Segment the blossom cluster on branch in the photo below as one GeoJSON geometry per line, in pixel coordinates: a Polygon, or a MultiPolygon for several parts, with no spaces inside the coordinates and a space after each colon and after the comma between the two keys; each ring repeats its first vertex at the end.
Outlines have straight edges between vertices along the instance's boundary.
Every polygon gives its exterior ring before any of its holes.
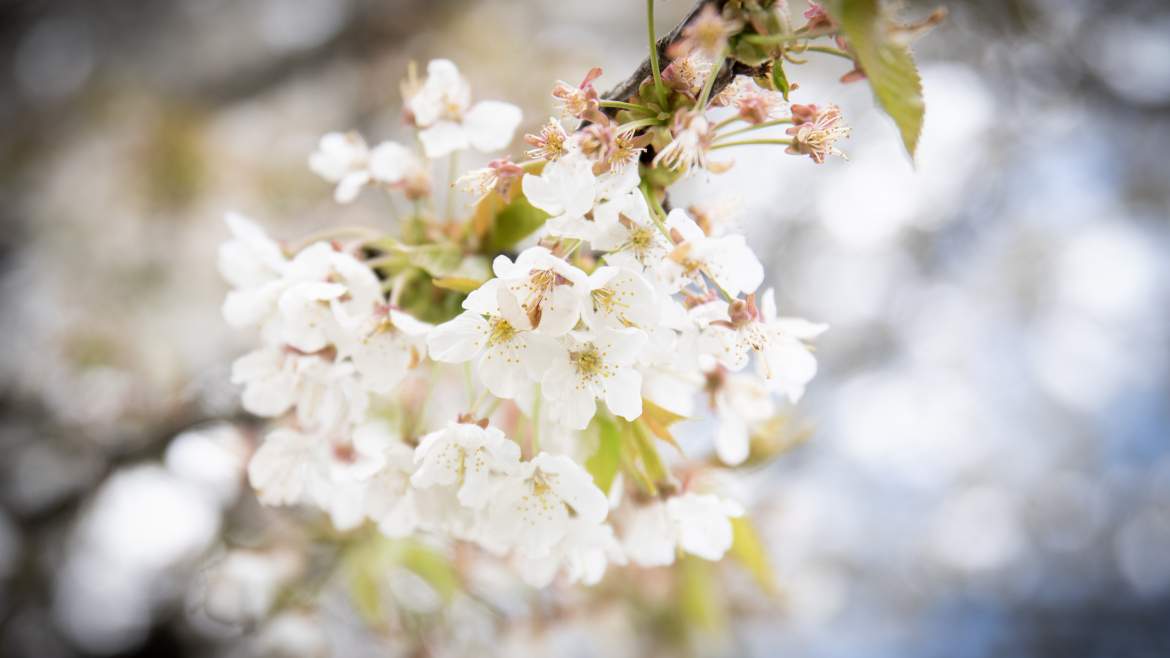
{"type": "MultiPolygon", "coordinates": [[[[453,179],[443,209],[436,201],[433,164],[466,149],[493,154],[511,145],[523,118],[518,107],[499,101],[472,102],[471,87],[452,61],[433,60],[422,78],[413,69],[402,87],[404,121],[417,135],[417,149],[390,140],[371,147],[356,133],[327,133],[308,161],[312,170],[334,185],[337,202],[351,203],[366,187],[405,197],[412,211],[400,217],[396,236],[365,228],[334,228],[298,241],[278,242],[241,214],[226,218],[233,238],[221,247],[219,268],[232,287],[222,309],[230,325],[256,330],[260,346],[237,360],[231,372],[246,411],[273,421],[247,469],[263,504],[317,506],[344,532],[369,524],[388,537],[424,536],[436,541],[470,543],[515,565],[517,574],[535,587],[555,582],[596,584],[610,565],[665,566],[684,554],[719,561],[743,535],[745,506],[735,497],[734,468],[771,457],[765,438],[817,372],[811,343],[827,326],[780,314],[761,263],[743,235],[702,208],[669,208],[668,187],[690,174],[731,170],[716,150],[769,143],[822,164],[849,132],[836,105],[793,104],[784,68],[817,37],[837,35],[837,21],[813,2],[804,26],[793,28],[783,2],[716,2],[700,9],[665,51],[670,61],[661,67],[652,43],[651,72],[628,98],[605,98],[595,88],[596,68],[578,84],[558,82],[550,93],[557,112],[530,135],[524,160],[501,157],[453,179]],[[713,459],[682,455],[671,426],[689,418],[707,418],[713,459]],[[782,137],[751,138],[769,127],[784,131],[782,137]],[[455,186],[474,201],[461,211],[455,186]]],[[[838,35],[839,54],[855,57],[838,35]]]]}

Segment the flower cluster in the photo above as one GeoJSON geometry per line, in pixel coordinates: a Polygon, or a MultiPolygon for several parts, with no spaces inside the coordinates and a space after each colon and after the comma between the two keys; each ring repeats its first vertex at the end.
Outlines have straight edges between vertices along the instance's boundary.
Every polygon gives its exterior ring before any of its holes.
{"type": "MultiPolygon", "coordinates": [[[[550,92],[553,117],[526,125],[518,107],[499,101],[472,101],[471,86],[451,60],[433,60],[421,77],[413,64],[401,88],[406,139],[369,144],[355,132],[328,132],[308,159],[309,169],[333,185],[336,202],[352,203],[364,189],[407,198],[406,211],[394,203],[395,230],[336,226],[298,240],[278,241],[240,214],[227,215],[231,239],[220,248],[219,269],[231,286],[222,310],[229,325],[254,332],[258,346],[234,362],[231,375],[246,411],[267,421],[248,467],[249,481],[264,505],[312,507],[333,529],[312,534],[336,545],[362,614],[377,616],[380,599],[363,579],[372,571],[406,567],[440,591],[462,590],[473,599],[480,570],[506,563],[530,586],[595,584],[615,569],[637,582],[643,568],[683,564],[669,575],[690,592],[688,579],[730,554],[771,589],[766,553],[754,528],[742,471],[765,463],[793,441],[788,421],[818,369],[812,346],[827,326],[780,313],[761,260],[719,202],[673,207],[671,187],[680,180],[728,172],[735,164],[716,150],[769,145],[823,164],[850,134],[837,105],[788,101],[799,86],[786,70],[814,52],[849,59],[857,76],[897,83],[869,49],[852,49],[836,9],[810,2],[804,27],[794,27],[783,1],[699,4],[663,47],[649,30],[650,57],[637,74],[604,95],[595,86],[603,71],[591,68],[578,83],[557,82],[550,92]],[[431,173],[445,165],[450,184],[439,196],[431,173]],[[527,151],[505,154],[523,123],[527,151]],[[475,167],[460,172],[457,155],[466,150],[475,167]],[[832,38],[837,47],[811,43],[832,38]]],[[[240,600],[234,585],[261,555],[285,556],[279,546],[231,553],[208,591],[211,607],[254,619],[280,606],[278,592],[295,588],[314,562],[292,554],[255,577],[256,598],[240,600]]],[[[895,118],[907,148],[913,151],[922,104],[905,103],[920,114],[895,118]]],[[[881,51],[900,57],[902,43],[883,43],[881,51]]],[[[893,32],[875,23],[873,39],[893,32]]]]}
{"type": "MultiPolygon", "coordinates": [[[[735,466],[750,458],[752,432],[777,414],[777,397],[796,402],[817,368],[809,344],[825,326],[778,316],[771,289],[758,296],[764,269],[742,235],[699,223],[686,210],[663,211],[661,193],[647,186],[639,163],[651,140],[602,113],[593,71],[580,86],[558,85],[553,95],[569,119],[593,120],[571,128],[555,117],[528,139],[530,161],[518,165],[502,158],[459,179],[483,203],[520,196],[546,218],[525,249],[495,255],[488,278],[469,287],[458,314],[434,324],[402,307],[413,255],[429,245],[405,245],[362,230],[296,245],[274,242],[254,223],[235,213],[226,218],[233,237],[220,251],[220,271],[233,287],[222,309],[230,325],[257,330],[261,346],[238,359],[231,370],[247,412],[275,420],[247,469],[262,502],[272,505],[311,505],[326,511],[338,530],[354,529],[368,521],[390,538],[420,534],[477,544],[491,555],[510,556],[527,582],[545,586],[559,574],[568,582],[596,583],[610,564],[666,565],[680,552],[718,561],[732,545],[732,522],[744,509],[710,479],[668,470],[649,436],[663,436],[662,425],[710,413],[718,423],[710,444],[724,465],[735,466]],[[617,478],[585,469],[600,433],[613,431],[645,452],[617,478]],[[421,411],[418,389],[450,389],[464,372],[469,402],[446,418],[421,411]]],[[[469,107],[469,87],[450,61],[430,63],[426,80],[408,80],[405,115],[420,137],[421,153],[389,140],[370,150],[357,134],[329,133],[309,160],[311,169],[337,186],[337,201],[349,202],[370,182],[421,200],[430,196],[429,161],[464,148],[493,151],[508,145],[521,116],[513,106],[489,101],[469,107]]],[[[653,160],[685,169],[704,166],[703,149],[715,132],[701,112],[680,113],[669,130],[676,136],[653,160]]],[[[456,398],[458,389],[429,394],[456,398]]]]}

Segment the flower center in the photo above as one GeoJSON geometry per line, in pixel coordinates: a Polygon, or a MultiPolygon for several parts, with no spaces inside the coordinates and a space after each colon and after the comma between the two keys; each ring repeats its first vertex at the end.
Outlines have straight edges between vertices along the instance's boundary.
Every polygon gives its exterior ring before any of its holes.
{"type": "Polygon", "coordinates": [[[602,356],[594,345],[590,344],[581,351],[570,353],[570,360],[576,367],[579,374],[586,378],[591,378],[601,373],[604,368],[604,362],[602,356]]]}
{"type": "Polygon", "coordinates": [[[490,330],[487,343],[490,346],[508,342],[516,335],[517,331],[508,321],[502,318],[497,317],[490,320],[490,330]]]}

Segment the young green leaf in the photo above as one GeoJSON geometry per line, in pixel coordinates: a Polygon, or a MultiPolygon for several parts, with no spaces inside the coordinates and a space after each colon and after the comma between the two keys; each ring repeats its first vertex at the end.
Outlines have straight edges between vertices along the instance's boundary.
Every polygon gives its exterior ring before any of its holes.
{"type": "Polygon", "coordinates": [[[436,287],[463,293],[469,293],[479,288],[484,282],[480,280],[466,277],[448,276],[434,279],[431,283],[436,287]]]}
{"type": "Polygon", "coordinates": [[[791,87],[784,70],[782,60],[777,59],[773,61],[771,71],[771,82],[776,91],[780,92],[785,101],[789,100],[789,94],[791,87]]]}
{"type": "Polygon", "coordinates": [[[595,420],[598,431],[598,446],[593,455],[588,458],[585,465],[587,470],[593,478],[596,485],[604,492],[608,493],[616,476],[621,460],[621,438],[619,430],[613,420],[603,415],[599,415],[595,420]]]}
{"type": "Polygon", "coordinates": [[[744,566],[753,576],[762,589],[770,594],[775,594],[777,590],[775,581],[775,577],[763,543],[752,521],[748,517],[744,516],[730,519],[733,531],[733,541],[730,551],[731,556],[744,566]]]}
{"type": "Polygon", "coordinates": [[[521,195],[507,205],[497,214],[488,230],[485,243],[485,252],[497,252],[506,251],[512,248],[521,240],[540,228],[548,218],[548,214],[530,204],[525,197],[521,195]]]}
{"type": "Polygon", "coordinates": [[[832,7],[832,12],[869,82],[879,105],[893,119],[899,130],[907,152],[914,156],[923,125],[925,107],[920,76],[908,46],[889,37],[878,0],[837,0],[832,7]]]}
{"type": "Polygon", "coordinates": [[[669,411],[656,405],[644,398],[643,403],[643,414],[637,422],[644,424],[646,428],[658,438],[670,444],[681,456],[682,450],[670,431],[670,426],[687,418],[669,411]]]}

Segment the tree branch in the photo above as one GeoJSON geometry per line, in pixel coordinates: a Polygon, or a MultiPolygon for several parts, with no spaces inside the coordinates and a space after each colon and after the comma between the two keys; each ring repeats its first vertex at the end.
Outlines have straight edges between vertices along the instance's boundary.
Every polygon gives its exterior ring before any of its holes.
{"type": "MultiPolygon", "coordinates": [[[[667,62],[666,51],[670,44],[679,38],[683,30],[702,9],[704,5],[711,4],[720,11],[729,0],[699,0],[688,13],[670,32],[659,38],[656,44],[660,62],[667,62]]],[[[603,99],[625,101],[636,95],[640,84],[651,75],[651,60],[647,57],[627,79],[603,95],[603,99]]],[[[712,95],[716,94],[734,78],[736,65],[722,67],[712,90],[712,95]]],[[[604,112],[612,117],[618,111],[613,108],[604,108],[604,112]]]]}

